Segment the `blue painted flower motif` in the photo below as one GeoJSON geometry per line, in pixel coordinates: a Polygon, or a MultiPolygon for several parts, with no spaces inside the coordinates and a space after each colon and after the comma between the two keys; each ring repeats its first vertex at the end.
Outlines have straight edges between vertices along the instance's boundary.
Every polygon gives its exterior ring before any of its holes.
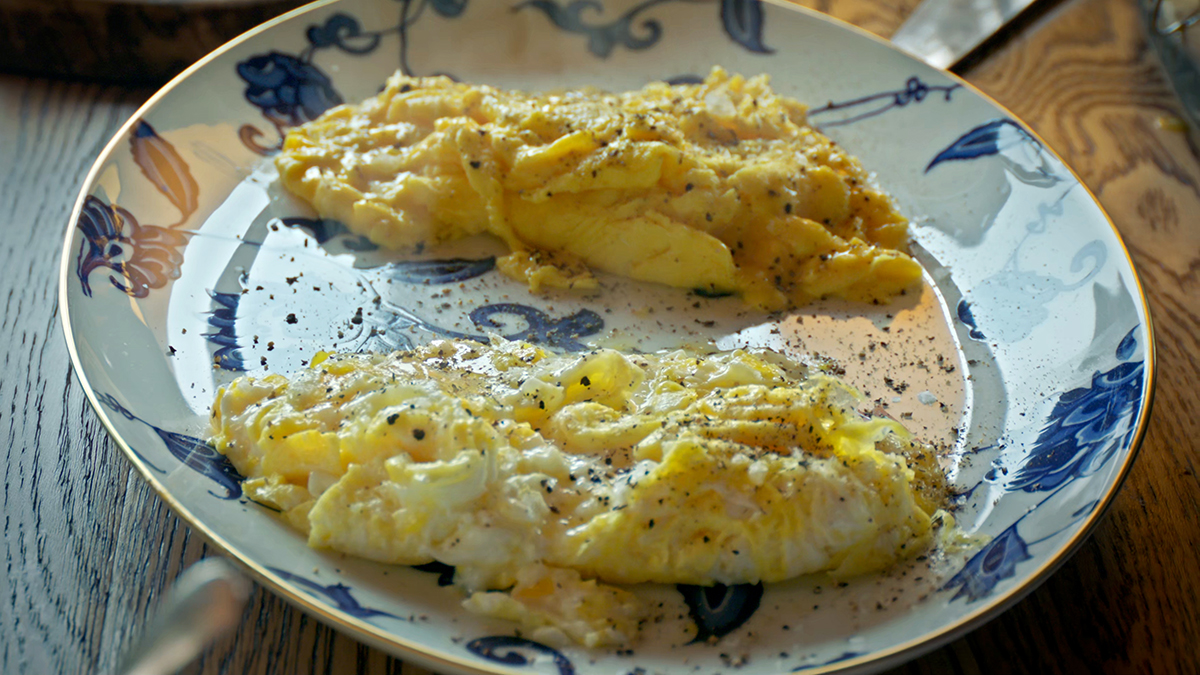
{"type": "Polygon", "coordinates": [[[113,286],[122,292],[137,298],[146,298],[150,290],[163,287],[171,280],[179,277],[179,269],[184,257],[178,250],[189,240],[186,233],[151,225],[140,225],[130,212],[118,206],[107,204],[91,194],[85,200],[76,226],[84,238],[76,260],[76,272],[85,295],[91,297],[92,291],[89,278],[92,272],[101,267],[109,268],[120,275],[108,277],[113,286]]]}
{"type": "MultiPolygon", "coordinates": [[[[113,395],[105,393],[97,393],[97,398],[99,402],[129,419],[137,419],[122,406],[119,403],[113,395]]],[[[134,447],[129,445],[129,449],[133,452],[135,456],[152,470],[160,474],[164,474],[167,472],[153,463],[134,447]]]]}
{"type": "MultiPolygon", "coordinates": [[[[171,455],[189,468],[218,484],[225,491],[223,496],[210,491],[213,496],[228,500],[236,499],[242,496],[241,482],[244,478],[230,462],[203,440],[183,434],[165,430],[138,417],[119,403],[116,398],[108,394],[101,394],[97,397],[104,405],[128,419],[138,421],[152,429],[164,443],[171,455]]],[[[149,465],[156,471],[164,473],[160,468],[149,465]]],[[[134,452],[142,459],[142,454],[134,452]]]]}
{"type": "Polygon", "coordinates": [[[1022,182],[1031,186],[1047,188],[1067,180],[1070,176],[1060,175],[1057,163],[1052,161],[1038,140],[1015,121],[1008,119],[996,119],[972,129],[935,156],[927,166],[924,172],[929,173],[934,167],[945,162],[971,160],[988,156],[1000,156],[1006,169],[1022,182]]]}
{"type": "Polygon", "coordinates": [[[181,212],[180,220],[170,227],[178,226],[187,220],[198,208],[199,185],[191,174],[189,166],[172,144],[158,134],[156,130],[144,120],[139,120],[130,133],[130,149],[135,163],[146,178],[181,212]]]}
{"type": "Polygon", "coordinates": [[[736,629],[746,622],[758,609],[763,593],[763,585],[759,584],[719,585],[706,587],[681,584],[676,586],[689,609],[689,614],[697,628],[697,634],[691,643],[703,643],[712,638],[720,638],[736,629]]]}
{"type": "Polygon", "coordinates": [[[160,288],[178,277],[183,258],[179,249],[187,243],[190,234],[173,229],[184,223],[197,209],[199,188],[186,162],[171,143],[166,140],[146,121],[139,119],[130,132],[129,140],[132,157],[144,176],[180,211],[180,219],[169,227],[140,224],[132,213],[114,204],[106,204],[92,194],[85,198],[77,225],[85,240],[77,257],[76,272],[85,295],[91,297],[90,274],[100,267],[109,267],[123,278],[109,277],[114,287],[133,297],[146,297],[150,290],[160,288]]]}
{"type": "Polygon", "coordinates": [[[332,602],[342,611],[356,618],[363,619],[379,616],[399,618],[395,615],[384,611],[364,607],[353,597],[351,588],[341,583],[322,585],[300,576],[275,567],[267,567],[270,571],[283,578],[307,589],[312,593],[322,595],[332,602]]]}
{"type": "MultiPolygon", "coordinates": [[[[513,7],[515,11],[530,7],[542,11],[559,29],[588,36],[588,50],[600,58],[607,58],[617,45],[632,50],[649,49],[661,39],[663,32],[662,24],[658,20],[648,19],[636,23],[639,16],[649,8],[675,0],[645,0],[609,22],[603,23],[604,6],[596,0],[573,0],[563,5],[554,0],[527,0],[513,7]],[[595,16],[595,22],[584,14],[595,16]]],[[[722,0],[720,10],[723,29],[730,38],[752,52],[766,54],[774,51],[764,45],[762,37],[763,25],[763,14],[760,0],[722,0]]]]}
{"type": "MultiPolygon", "coordinates": [[[[582,351],[587,349],[577,338],[593,335],[603,329],[604,321],[596,312],[584,309],[562,319],[555,319],[538,309],[517,303],[498,303],[479,307],[472,311],[469,316],[476,326],[486,329],[499,329],[503,327],[496,317],[506,315],[518,317],[526,322],[526,329],[505,334],[505,339],[547,345],[568,351],[582,351]]],[[[476,336],[460,335],[467,338],[476,338],[476,336]]]]}
{"type": "Polygon", "coordinates": [[[308,51],[332,47],[336,47],[348,53],[359,55],[369,53],[377,47],[381,38],[381,33],[375,32],[364,33],[359,22],[354,17],[339,13],[329,18],[324,25],[313,25],[308,28],[305,35],[311,46],[308,51]]]}
{"type": "Polygon", "coordinates": [[[955,141],[948,147],[935,156],[925,169],[926,173],[942,162],[969,160],[981,157],[999,154],[1004,148],[1021,143],[1038,143],[1035,139],[1017,123],[1008,119],[996,119],[972,129],[955,141]]]}
{"type": "Polygon", "coordinates": [[[219,293],[210,291],[209,295],[217,306],[209,315],[208,324],[217,330],[201,336],[219,347],[213,354],[214,363],[225,370],[242,372],[246,370],[246,365],[238,348],[236,332],[235,330],[240,294],[219,293]]]}
{"type": "Polygon", "coordinates": [[[964,298],[957,303],[956,312],[959,321],[969,328],[968,334],[970,338],[981,341],[986,340],[986,336],[979,328],[972,311],[970,303],[964,298]]]}
{"type": "Polygon", "coordinates": [[[238,75],[246,82],[245,99],[260,109],[265,117],[281,129],[298,125],[316,118],[326,110],[343,102],[329,78],[317,67],[295,56],[273,51],[267,54],[256,55],[236,65],[238,75]]]}
{"type": "MultiPolygon", "coordinates": [[[[1126,362],[1104,372],[1094,372],[1090,386],[1077,388],[1063,394],[1059,397],[1024,464],[1017,471],[1007,489],[1029,492],[1052,490],[1074,478],[1095,472],[1130,442],[1137,428],[1138,414],[1143,392],[1144,361],[1126,362]]],[[[1132,330],[1118,347],[1117,354],[1133,354],[1127,343],[1134,334],[1132,330]]]]}
{"type": "Polygon", "coordinates": [[[968,603],[977,601],[989,595],[997,584],[1002,580],[1013,576],[1017,564],[1032,557],[1028,552],[1028,546],[1017,531],[1018,521],[994,538],[972,557],[963,568],[943,586],[942,590],[959,589],[950,601],[965,597],[968,603]]]}
{"type": "Polygon", "coordinates": [[[258,108],[279,134],[281,140],[271,147],[259,143],[264,133],[253,125],[247,124],[239,128],[239,138],[246,147],[257,153],[266,155],[278,150],[286,129],[315,119],[328,109],[344,102],[329,77],[312,62],[315,52],[322,49],[335,48],[354,55],[368,54],[378,47],[382,35],[390,31],[363,31],[358,20],[348,14],[338,13],[333,15],[322,25],[310,25],[305,35],[309,45],[297,56],[276,51],[252,56],[236,65],[236,72],[246,84],[244,95],[247,101],[258,108]]]}
{"type": "Polygon", "coordinates": [[[466,645],[467,650],[488,660],[510,666],[525,666],[530,664],[533,659],[520,652],[524,650],[551,657],[560,675],[574,675],[576,671],[571,661],[559,651],[542,644],[522,638],[510,636],[490,636],[473,640],[466,645]]]}
{"type": "Polygon", "coordinates": [[[657,20],[649,19],[641,23],[642,35],[635,34],[633,28],[636,16],[656,4],[660,4],[665,0],[650,0],[631,9],[616,19],[606,24],[590,24],[584,16],[585,11],[597,14],[603,14],[603,6],[594,0],[577,0],[561,6],[553,0],[528,0],[516,6],[514,10],[530,7],[540,10],[559,28],[571,32],[588,35],[588,50],[602,58],[609,56],[615,46],[620,45],[632,50],[643,50],[657,43],[662,34],[662,26],[657,20]]]}
{"type": "Polygon", "coordinates": [[[760,0],[721,0],[721,17],[724,30],[730,38],[752,52],[764,54],[774,53],[773,49],[767,47],[763,44],[762,33],[764,24],[762,7],[760,0]]]}
{"type": "Polygon", "coordinates": [[[961,88],[960,84],[940,85],[925,84],[919,77],[913,76],[908,79],[902,89],[887,91],[841,102],[831,102],[824,106],[812,109],[807,113],[809,118],[821,118],[816,123],[822,128],[829,128],[847,125],[880,115],[894,109],[925,101],[932,94],[941,94],[944,101],[950,102],[953,92],[961,88]],[[828,117],[829,113],[843,112],[842,117],[828,117]]]}

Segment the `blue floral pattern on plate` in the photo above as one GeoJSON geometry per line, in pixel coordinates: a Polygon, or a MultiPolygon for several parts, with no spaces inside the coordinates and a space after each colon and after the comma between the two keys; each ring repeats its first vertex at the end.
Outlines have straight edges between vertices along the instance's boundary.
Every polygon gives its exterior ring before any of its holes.
{"type": "Polygon", "coordinates": [[[466,644],[466,650],[491,661],[510,666],[528,666],[533,659],[521,652],[531,652],[536,656],[549,656],[553,661],[559,675],[575,675],[575,667],[569,659],[559,651],[537,642],[515,636],[489,636],[475,639],[466,644]]]}
{"type": "Polygon", "coordinates": [[[1094,472],[1104,465],[1123,447],[1127,446],[1138,426],[1138,405],[1143,397],[1144,362],[1125,362],[1108,371],[1094,373],[1090,386],[1076,388],[1061,394],[1025,463],[1019,468],[1009,485],[1009,489],[1036,492],[1056,489],[1071,480],[1094,472]]]}
{"type": "MultiPolygon", "coordinates": [[[[211,491],[208,493],[223,500],[233,500],[242,497],[241,483],[244,478],[226,458],[201,439],[175,432],[165,430],[144,420],[131,412],[110,394],[101,394],[97,397],[104,405],[127,419],[140,422],[153,430],[164,443],[168,452],[180,462],[197,473],[218,484],[225,493],[221,496],[211,491]]],[[[140,452],[133,450],[145,464],[158,473],[167,473],[164,469],[152,463],[140,452]]]]}
{"type": "Polygon", "coordinates": [[[352,588],[340,582],[332,584],[323,585],[301,576],[276,567],[267,567],[271,572],[314,593],[324,597],[337,606],[338,609],[355,618],[366,619],[382,616],[393,618],[400,618],[391,613],[363,606],[353,595],[352,588]]]}
{"type": "Polygon", "coordinates": [[[145,120],[137,120],[130,133],[129,145],[133,160],[145,178],[179,210],[179,220],[170,226],[142,225],[128,210],[90,194],[85,198],[76,226],[85,239],[76,258],[76,273],[85,295],[91,296],[90,274],[101,267],[110,269],[122,277],[109,276],[113,287],[132,297],[145,298],[151,290],[164,287],[169,281],[178,277],[183,258],[180,249],[188,242],[189,233],[178,229],[196,210],[199,188],[188,165],[172,144],[167,141],[145,120]]]}
{"type": "Polygon", "coordinates": [[[247,124],[239,127],[239,137],[244,145],[257,153],[267,155],[279,149],[286,129],[315,119],[327,110],[343,102],[330,77],[312,61],[317,50],[336,48],[355,55],[368,54],[377,47],[383,32],[364,32],[358,20],[350,15],[339,13],[332,15],[323,25],[311,25],[304,34],[310,44],[298,56],[275,51],[253,56],[236,64],[236,73],[245,82],[244,99],[259,109],[264,117],[272,124],[280,138],[273,146],[265,146],[260,143],[265,134],[255,126],[247,124]]]}
{"type": "MultiPolygon", "coordinates": [[[[998,583],[1015,575],[1017,564],[1033,558],[1029,551],[1030,544],[1018,533],[1021,522],[1072,481],[1098,471],[1114,457],[1118,448],[1127,447],[1138,426],[1144,376],[1144,360],[1129,361],[1136,351],[1136,330],[1134,326],[1118,344],[1115,355],[1122,363],[1104,372],[1096,371],[1092,376],[1090,386],[1079,387],[1060,394],[1033,446],[1005,486],[1006,491],[1051,492],[971,557],[964,567],[943,586],[944,590],[959,589],[951,600],[966,598],[967,602],[975,602],[990,595],[998,583]]],[[[1090,514],[1099,502],[1094,500],[1073,512],[1070,523],[1090,514]]]]}

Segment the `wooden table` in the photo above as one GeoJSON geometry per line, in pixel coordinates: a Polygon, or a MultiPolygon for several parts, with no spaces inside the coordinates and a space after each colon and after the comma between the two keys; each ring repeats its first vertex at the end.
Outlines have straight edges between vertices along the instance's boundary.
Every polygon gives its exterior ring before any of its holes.
{"type": "MultiPolygon", "coordinates": [[[[1195,148],[1173,123],[1179,107],[1144,37],[1134,0],[1066,0],[968,71],[967,78],[1033,126],[1098,196],[1123,235],[1149,295],[1158,340],[1159,376],[1155,409],[1141,453],[1124,488],[1091,539],[1049,581],[1009,611],[975,632],[894,671],[898,673],[1147,673],[1196,672],[1200,662],[1200,492],[1195,465],[1200,451],[1200,217],[1200,169],[1195,148]]],[[[115,130],[151,92],[0,75],[0,345],[0,453],[4,453],[0,596],[0,673],[108,673],[179,570],[212,551],[163,505],[109,440],[89,407],[70,366],[56,307],[60,244],[73,200],[90,165],[115,130]]],[[[417,670],[319,624],[266,592],[257,590],[236,633],[210,649],[187,673],[410,673],[417,670]]],[[[917,0],[805,0],[809,4],[886,36],[908,15],[917,0]]]]}

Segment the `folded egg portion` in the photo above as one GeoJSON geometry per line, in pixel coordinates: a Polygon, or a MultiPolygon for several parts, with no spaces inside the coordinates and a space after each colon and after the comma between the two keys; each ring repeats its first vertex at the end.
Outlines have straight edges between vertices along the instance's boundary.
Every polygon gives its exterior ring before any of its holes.
{"type": "Polygon", "coordinates": [[[401,353],[319,356],[301,374],[238,379],[219,393],[212,411],[212,442],[247,478],[243,487],[248,497],[278,509],[313,545],[388,563],[412,565],[439,561],[456,567],[455,583],[471,594],[465,605],[473,611],[516,620],[542,639],[596,645],[624,644],[635,638],[642,613],[634,595],[613,585],[646,582],[701,584],[776,581],[820,571],[844,577],[882,569],[929,544],[931,516],[945,501],[945,483],[934,453],[892,420],[863,416],[857,393],[837,380],[773,352],[671,352],[631,355],[604,349],[581,355],[557,355],[527,344],[497,340],[490,345],[446,340],[401,353]]]}
{"type": "Polygon", "coordinates": [[[772,311],[826,297],[883,302],[920,282],[921,268],[907,254],[908,222],[855,158],[808,124],[804,105],[773,92],[765,75],[748,79],[715,69],[700,84],[653,83],[638,91],[616,94],[589,90],[548,93],[526,93],[455,82],[445,77],[417,78],[396,74],[378,95],[359,104],[339,106],[318,119],[290,130],[276,161],[282,185],[312,205],[323,217],[337,219],[384,247],[418,250],[429,244],[486,232],[501,238],[512,251],[497,266],[532,289],[595,287],[594,270],[685,288],[741,294],[749,303],[772,311]]]}

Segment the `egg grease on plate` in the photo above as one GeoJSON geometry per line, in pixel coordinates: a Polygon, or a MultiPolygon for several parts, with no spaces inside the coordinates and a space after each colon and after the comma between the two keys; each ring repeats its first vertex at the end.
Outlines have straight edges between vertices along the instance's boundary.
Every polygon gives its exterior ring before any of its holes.
{"type": "Polygon", "coordinates": [[[529,94],[455,82],[446,77],[416,78],[396,73],[378,95],[359,104],[335,107],[318,119],[289,130],[276,162],[282,185],[313,206],[322,217],[336,219],[387,248],[412,250],[486,231],[502,239],[511,252],[498,260],[499,269],[536,292],[546,288],[596,288],[593,270],[710,293],[738,293],[751,305],[769,311],[799,306],[826,296],[879,303],[919,284],[922,268],[907,254],[908,223],[887,194],[875,187],[860,162],[808,124],[804,105],[773,92],[764,74],[750,79],[715,68],[700,84],[652,83],[638,91],[611,95],[593,90],[529,94]]]}
{"type": "Polygon", "coordinates": [[[292,376],[241,377],[219,392],[212,413],[212,442],[247,478],[242,487],[250,498],[278,509],[313,545],[388,563],[416,565],[437,561],[456,567],[454,582],[469,594],[464,604],[471,612],[518,621],[532,638],[554,644],[574,642],[590,647],[626,645],[634,641],[647,610],[621,585],[648,582],[697,584],[774,582],[821,571],[840,579],[881,570],[928,547],[935,533],[930,521],[946,501],[946,482],[935,451],[889,418],[861,415],[859,393],[827,374],[770,350],[697,351],[684,349],[648,354],[625,354],[608,348],[561,356],[529,344],[496,339],[491,344],[446,340],[391,354],[317,355],[308,368],[292,376]]]}

